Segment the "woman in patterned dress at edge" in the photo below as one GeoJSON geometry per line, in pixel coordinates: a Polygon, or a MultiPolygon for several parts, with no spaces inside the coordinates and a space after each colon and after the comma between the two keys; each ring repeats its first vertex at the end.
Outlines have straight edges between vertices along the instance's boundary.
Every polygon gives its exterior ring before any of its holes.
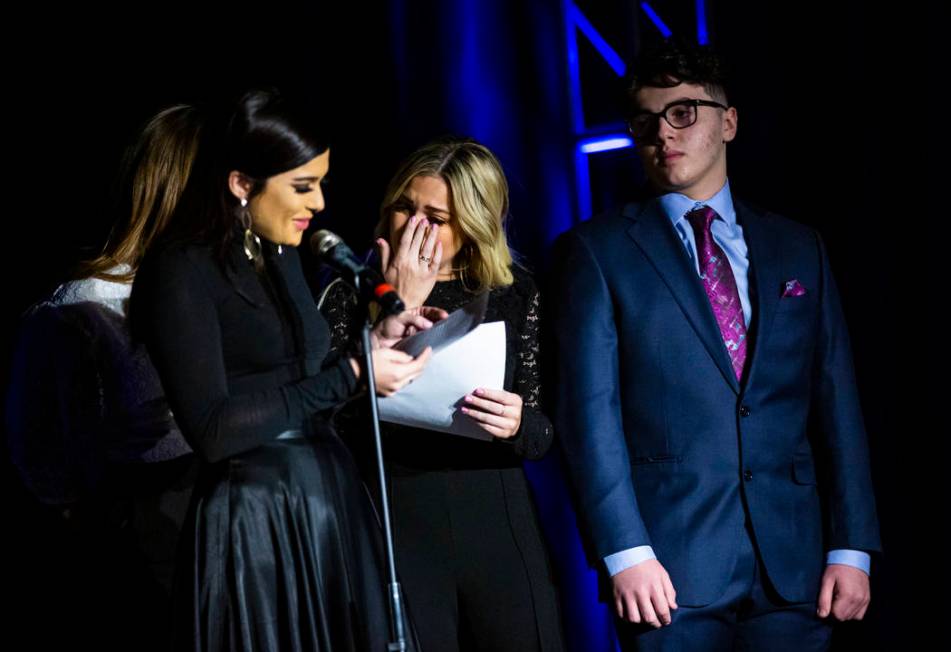
{"type": "Polygon", "coordinates": [[[28,490],[52,517],[54,531],[66,528],[57,543],[63,552],[59,597],[71,613],[57,613],[58,622],[73,622],[71,641],[95,642],[99,648],[165,649],[167,642],[169,598],[175,549],[194,480],[194,457],[171,416],[157,375],[143,348],[133,344],[127,328],[127,307],[133,280],[145,249],[164,230],[185,186],[194,159],[201,121],[194,106],[174,105],[150,118],[136,142],[126,151],[120,178],[120,215],[100,256],[80,264],[71,279],[26,312],[14,358],[6,415],[11,458],[28,490]],[[99,588],[91,600],[89,585],[99,588]]]}
{"type": "MultiPolygon", "coordinates": [[[[485,322],[504,320],[506,329],[505,389],[472,388],[461,409],[491,436],[491,442],[384,423],[384,451],[389,472],[397,566],[424,650],[559,650],[563,648],[558,602],[547,553],[521,461],[541,458],[552,444],[552,425],[540,408],[539,333],[539,293],[529,272],[513,261],[503,226],[508,212],[508,187],[499,162],[487,148],[469,139],[446,139],[423,146],[404,161],[387,188],[376,233],[383,273],[409,306],[430,305],[452,311],[473,300],[480,292],[490,293],[485,322]]],[[[343,348],[360,326],[354,293],[336,281],[324,291],[321,307],[334,331],[334,347],[343,348]]],[[[356,439],[359,419],[345,409],[339,420],[349,442],[356,439]]]]}
{"type": "MultiPolygon", "coordinates": [[[[273,90],[248,92],[231,108],[208,117],[193,174],[164,239],[147,254],[134,285],[131,314],[133,333],[145,340],[181,429],[202,462],[182,540],[175,587],[174,648],[196,650],[383,650],[390,637],[382,543],[377,519],[351,456],[330,426],[331,411],[358,393],[365,375],[352,349],[330,355],[330,333],[308,290],[296,248],[312,219],[325,208],[322,186],[329,168],[329,146],[316,112],[302,110],[273,90]]],[[[421,373],[431,352],[427,350],[415,359],[390,347],[410,328],[427,328],[445,312],[421,308],[382,320],[373,332],[375,380],[380,392],[394,392],[421,373]]]]}

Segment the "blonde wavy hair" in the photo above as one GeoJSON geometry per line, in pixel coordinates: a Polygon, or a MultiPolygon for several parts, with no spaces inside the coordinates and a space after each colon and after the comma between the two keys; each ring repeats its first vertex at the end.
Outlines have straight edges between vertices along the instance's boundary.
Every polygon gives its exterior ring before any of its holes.
{"type": "Polygon", "coordinates": [[[420,176],[430,176],[442,179],[447,185],[450,197],[450,220],[461,234],[462,243],[454,261],[454,268],[458,270],[465,286],[475,292],[511,285],[514,281],[511,269],[513,255],[508,244],[505,229],[509,206],[507,182],[500,163],[488,148],[468,138],[452,138],[431,142],[416,150],[405,159],[387,186],[381,209],[381,216],[375,231],[376,237],[388,237],[390,220],[394,208],[413,179],[420,176]]]}
{"type": "Polygon", "coordinates": [[[79,264],[74,275],[78,278],[92,277],[127,283],[132,281],[140,261],[148,247],[167,226],[187,183],[196,154],[202,121],[196,108],[188,105],[175,105],[161,111],[149,120],[135,144],[127,151],[123,163],[122,181],[126,211],[113,228],[100,256],[79,264]],[[114,268],[123,264],[129,267],[124,271],[115,272],[114,268]]]}

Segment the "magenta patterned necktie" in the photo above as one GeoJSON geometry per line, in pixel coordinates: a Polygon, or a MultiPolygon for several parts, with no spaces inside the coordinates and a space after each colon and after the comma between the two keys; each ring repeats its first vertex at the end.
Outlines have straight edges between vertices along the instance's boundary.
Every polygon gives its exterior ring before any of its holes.
{"type": "Polygon", "coordinates": [[[711,224],[719,215],[709,206],[703,206],[687,213],[686,217],[694,230],[701,279],[710,302],[731,361],[737,380],[741,378],[746,356],[746,329],[742,307],[733,273],[725,253],[714,240],[711,233],[711,224]]]}

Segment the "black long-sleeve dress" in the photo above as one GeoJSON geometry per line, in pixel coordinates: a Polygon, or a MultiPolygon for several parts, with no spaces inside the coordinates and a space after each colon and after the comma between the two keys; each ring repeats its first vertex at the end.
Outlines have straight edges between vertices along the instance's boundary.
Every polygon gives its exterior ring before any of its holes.
{"type": "MultiPolygon", "coordinates": [[[[446,651],[469,649],[501,651],[559,650],[563,648],[559,611],[553,578],[535,507],[522,466],[523,459],[540,459],[552,444],[553,428],[540,407],[539,339],[539,293],[530,275],[515,265],[513,285],[491,290],[485,322],[504,320],[506,327],[506,361],[504,389],[521,394],[524,405],[520,429],[512,440],[483,441],[388,423],[383,423],[384,451],[388,473],[398,571],[423,649],[446,651]]],[[[354,293],[339,282],[327,289],[321,307],[331,326],[335,349],[345,347],[361,326],[354,293]]],[[[475,298],[459,280],[438,282],[424,304],[454,311],[475,298]]],[[[353,402],[337,415],[344,438],[358,451],[365,449],[364,434],[368,431],[361,402],[353,402]]]]}
{"type": "Polygon", "coordinates": [[[133,332],[145,341],[187,442],[204,460],[186,523],[176,581],[176,648],[202,650],[385,650],[389,628],[379,524],[351,456],[329,425],[330,411],[356,393],[359,384],[345,356],[330,354],[330,333],[304,281],[297,250],[264,242],[265,270],[259,275],[244,255],[237,237],[220,263],[210,246],[171,245],[149,255],[140,268],[133,290],[131,312],[133,332]]]}

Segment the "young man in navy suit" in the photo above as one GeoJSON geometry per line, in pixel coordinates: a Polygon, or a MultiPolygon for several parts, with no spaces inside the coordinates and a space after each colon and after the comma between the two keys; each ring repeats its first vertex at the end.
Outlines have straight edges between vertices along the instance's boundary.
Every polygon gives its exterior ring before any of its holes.
{"type": "Polygon", "coordinates": [[[738,115],[726,98],[720,63],[710,49],[668,42],[636,63],[631,89],[629,125],[654,196],[579,224],[559,239],[555,326],[558,362],[556,425],[578,501],[579,516],[598,563],[605,572],[624,650],[820,650],[828,648],[833,622],[863,618],[869,602],[869,553],[881,550],[865,433],[856,387],[847,329],[823,241],[815,230],[750,206],[731,195],[725,150],[737,133],[738,115]]]}

